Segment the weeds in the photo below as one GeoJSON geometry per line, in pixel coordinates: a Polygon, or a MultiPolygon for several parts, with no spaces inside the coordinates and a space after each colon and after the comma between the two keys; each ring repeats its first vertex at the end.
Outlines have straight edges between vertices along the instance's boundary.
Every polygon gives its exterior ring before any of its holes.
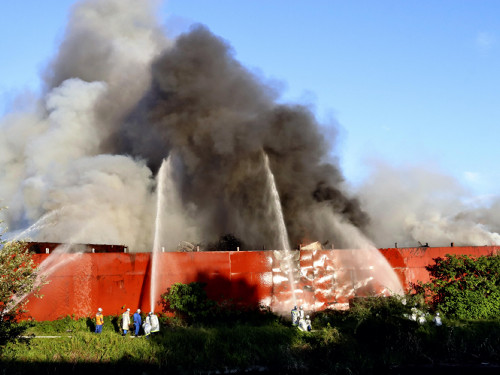
{"type": "Polygon", "coordinates": [[[66,364],[85,369],[94,364],[119,366],[127,374],[138,368],[146,372],[197,373],[211,371],[242,371],[253,368],[266,369],[270,372],[348,374],[372,373],[404,365],[479,363],[483,362],[500,363],[500,357],[497,349],[500,345],[500,321],[480,321],[446,320],[444,326],[436,327],[430,322],[420,324],[407,318],[409,307],[396,300],[367,299],[358,301],[349,311],[327,311],[313,315],[314,332],[301,332],[279,317],[263,314],[261,322],[256,318],[243,324],[215,322],[205,325],[180,325],[175,319],[162,317],[161,333],[148,339],[144,337],[134,338],[120,336],[112,323],[114,317],[107,317],[103,334],[94,334],[86,319],[74,319],[68,317],[52,322],[36,322],[26,323],[26,330],[32,334],[59,336],[53,339],[35,338],[6,344],[0,358],[1,365],[12,366],[25,366],[32,364],[33,368],[48,365],[67,370],[66,364]]]}

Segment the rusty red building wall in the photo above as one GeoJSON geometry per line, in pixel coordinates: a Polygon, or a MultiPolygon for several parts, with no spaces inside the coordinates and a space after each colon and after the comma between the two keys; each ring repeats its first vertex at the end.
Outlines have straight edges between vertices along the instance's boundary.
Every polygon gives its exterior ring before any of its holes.
{"type": "MultiPolygon", "coordinates": [[[[27,308],[30,316],[37,320],[52,320],[68,315],[78,317],[92,316],[99,306],[104,309],[105,314],[116,315],[122,312],[124,308],[150,310],[151,271],[152,253],[83,253],[59,254],[55,252],[50,254],[34,254],[35,260],[41,265],[49,283],[41,288],[42,300],[30,296],[27,308]]],[[[158,278],[156,293],[154,297],[154,310],[159,311],[160,295],[176,282],[186,283],[196,281],[206,282],[208,296],[219,301],[229,299],[235,303],[250,305],[264,304],[278,311],[286,311],[291,301],[291,290],[285,281],[288,275],[281,262],[283,251],[237,251],[233,252],[167,252],[158,254],[158,278]]],[[[340,270],[335,258],[345,250],[301,250],[292,252],[296,285],[296,298],[309,310],[344,307],[353,296],[362,294],[364,290],[355,286],[352,279],[353,270],[340,270]],[[334,271],[342,277],[333,277],[334,271]]],[[[394,270],[405,288],[411,282],[426,281],[430,278],[424,266],[433,263],[434,258],[452,254],[465,254],[473,256],[496,254],[500,248],[495,246],[480,247],[392,248],[379,250],[394,270]]]]}

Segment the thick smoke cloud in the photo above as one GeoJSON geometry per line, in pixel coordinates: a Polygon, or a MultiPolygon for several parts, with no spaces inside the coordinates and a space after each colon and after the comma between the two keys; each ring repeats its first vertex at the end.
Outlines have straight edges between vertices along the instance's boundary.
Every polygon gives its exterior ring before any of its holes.
{"type": "MultiPolygon", "coordinates": [[[[232,234],[242,240],[248,248],[275,248],[279,246],[275,210],[270,197],[264,155],[268,156],[279,194],[291,245],[316,241],[339,248],[372,246],[367,234],[380,246],[386,244],[386,238],[410,245],[418,238],[430,242],[435,238],[445,238],[431,225],[426,211],[410,206],[405,212],[376,194],[390,191],[382,179],[373,178],[371,185],[359,192],[364,204],[347,192],[340,169],[330,155],[335,140],[326,140],[314,115],[306,106],[278,104],[279,92],[237,62],[229,44],[200,25],[172,42],[165,37],[155,16],[156,2],[127,0],[86,0],[74,6],[64,38],[44,77],[45,86],[42,97],[30,111],[12,112],[0,121],[0,200],[10,208],[0,212],[12,235],[31,236],[34,240],[45,241],[126,244],[133,251],[149,251],[152,247],[155,230],[158,172],[164,160],[168,160],[168,203],[163,209],[162,246],[173,251],[181,241],[204,244],[217,240],[221,235],[232,234]],[[413,226],[408,230],[408,209],[413,213],[413,226]]],[[[487,233],[496,228],[485,226],[484,221],[494,220],[489,211],[456,210],[454,220],[445,220],[441,232],[456,230],[463,232],[468,223],[482,222],[478,233],[487,233]],[[459,228],[450,224],[459,217],[468,217],[459,228]]],[[[462,236],[460,241],[481,244],[487,236],[462,236]]],[[[394,194],[412,203],[416,198],[409,189],[394,194]]]]}
{"type": "Polygon", "coordinates": [[[202,26],[197,26],[187,34],[180,37],[174,45],[153,63],[153,85],[136,109],[117,140],[121,147],[117,152],[130,154],[146,159],[155,170],[168,152],[173,152],[182,160],[179,188],[184,202],[194,204],[204,221],[203,239],[212,240],[224,233],[232,233],[254,248],[277,246],[268,211],[269,204],[263,158],[263,152],[269,156],[273,173],[277,182],[292,246],[308,238],[334,241],[333,233],[319,233],[310,216],[316,209],[326,206],[358,225],[366,224],[366,218],[355,201],[347,197],[339,188],[342,178],[338,168],[324,162],[329,148],[312,113],[306,107],[275,104],[276,95],[271,88],[262,83],[233,58],[231,47],[202,26]]]}
{"type": "Polygon", "coordinates": [[[470,194],[454,179],[435,168],[418,166],[393,167],[381,162],[372,163],[373,171],[369,181],[358,192],[364,208],[375,220],[371,220],[368,230],[369,235],[379,247],[393,247],[395,242],[401,247],[416,246],[427,243],[431,246],[449,246],[453,242],[455,246],[474,245],[494,245],[500,243],[500,199],[492,196],[487,204],[474,202],[470,194]]]}
{"type": "Polygon", "coordinates": [[[49,64],[45,78],[46,85],[43,95],[31,111],[13,112],[0,121],[0,200],[9,208],[2,211],[2,216],[11,234],[26,236],[43,241],[109,243],[126,244],[134,249],[143,249],[149,241],[154,205],[151,193],[155,185],[151,171],[144,162],[124,155],[110,154],[107,148],[107,140],[119,127],[123,117],[140,99],[150,83],[150,63],[169,43],[160,32],[154,16],[156,4],[145,1],[139,8],[133,0],[94,0],[78,3],[74,8],[62,43],[54,60],[49,64]]]}

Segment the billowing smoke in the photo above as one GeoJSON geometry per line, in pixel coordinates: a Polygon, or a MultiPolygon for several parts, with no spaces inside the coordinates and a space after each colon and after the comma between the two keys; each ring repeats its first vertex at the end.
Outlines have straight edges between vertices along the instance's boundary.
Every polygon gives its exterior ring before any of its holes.
{"type": "Polygon", "coordinates": [[[119,130],[124,117],[136,104],[150,85],[150,63],[169,43],[157,27],[154,2],[142,2],[139,7],[134,0],[113,0],[101,1],[91,0],[75,5],[65,37],[54,60],[50,63],[45,76],[46,87],[43,96],[30,112],[13,112],[2,119],[0,127],[0,200],[9,208],[1,212],[10,233],[29,229],[21,235],[42,241],[109,243],[124,243],[135,249],[143,249],[149,243],[154,179],[145,162],[125,155],[111,154],[107,148],[108,138],[119,130]]]}
{"type": "Polygon", "coordinates": [[[369,235],[379,247],[393,247],[395,242],[402,247],[425,245],[434,246],[448,246],[452,243],[457,246],[472,245],[482,246],[500,244],[500,200],[496,197],[491,197],[485,202],[476,202],[470,193],[453,178],[434,168],[418,166],[393,167],[379,161],[372,164],[373,172],[368,182],[360,189],[359,194],[365,210],[374,218],[367,229],[369,235]]]}
{"type": "MultiPolygon", "coordinates": [[[[200,25],[173,41],[164,36],[155,16],[156,2],[125,0],[87,0],[74,7],[65,36],[56,56],[46,69],[44,94],[31,111],[13,112],[2,118],[0,125],[0,198],[9,208],[0,212],[11,233],[41,241],[125,244],[133,251],[147,251],[152,248],[155,229],[157,172],[164,159],[169,159],[170,185],[175,187],[175,202],[166,206],[162,234],[165,247],[171,251],[182,241],[205,244],[227,234],[235,235],[250,249],[272,249],[278,246],[275,218],[270,207],[264,155],[268,156],[278,189],[291,247],[311,240],[339,248],[357,247],[369,233],[379,246],[389,241],[411,244],[416,239],[431,242],[436,238],[450,240],[441,234],[455,229],[463,232],[468,223],[489,220],[488,212],[466,212],[456,207],[454,219],[444,223],[438,234],[428,210],[384,200],[373,193],[389,191],[386,181],[373,178],[371,187],[360,192],[366,206],[346,191],[342,174],[331,156],[334,140],[326,140],[314,115],[306,106],[280,104],[277,90],[252,73],[236,60],[229,44],[200,25]],[[456,229],[451,223],[459,217],[466,218],[456,229]],[[407,226],[411,212],[414,224],[407,226]]],[[[465,236],[452,238],[458,246],[460,241],[482,244],[486,237],[495,240],[494,236],[465,236]]],[[[414,202],[418,197],[400,190],[398,197],[414,202]]],[[[493,229],[477,225],[479,235],[493,229]]],[[[441,206],[432,208],[442,215],[441,206]]]]}
{"type": "Polygon", "coordinates": [[[180,161],[178,180],[183,202],[187,204],[194,204],[202,221],[204,239],[231,232],[253,248],[276,246],[273,225],[269,222],[267,185],[264,171],[263,152],[269,156],[273,173],[278,185],[291,243],[297,245],[306,237],[334,241],[332,230],[321,234],[311,217],[314,211],[327,205],[332,212],[340,213],[353,223],[363,226],[367,219],[354,200],[350,199],[339,188],[342,178],[338,168],[325,162],[328,147],[312,114],[306,107],[276,104],[273,90],[260,81],[235,60],[228,45],[202,26],[197,26],[187,34],[179,37],[174,46],[157,59],[152,66],[153,78],[151,87],[126,122],[122,132],[117,133],[115,152],[129,154],[146,160],[155,171],[162,159],[172,151],[180,161]]]}

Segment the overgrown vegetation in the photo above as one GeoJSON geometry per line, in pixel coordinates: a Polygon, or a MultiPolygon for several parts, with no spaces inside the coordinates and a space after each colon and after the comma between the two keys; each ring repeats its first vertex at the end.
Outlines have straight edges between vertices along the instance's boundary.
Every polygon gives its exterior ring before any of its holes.
{"type": "Polygon", "coordinates": [[[162,303],[164,312],[169,313],[174,313],[174,320],[177,324],[186,325],[191,325],[195,324],[199,325],[212,326],[222,324],[226,325],[245,324],[251,324],[258,325],[265,324],[278,318],[271,313],[269,309],[261,306],[252,307],[236,305],[230,300],[228,300],[218,303],[208,298],[205,289],[206,283],[200,282],[193,282],[188,284],[178,283],[173,284],[162,296],[162,303]]]}
{"type": "Polygon", "coordinates": [[[1,364],[7,369],[21,368],[31,370],[46,368],[48,372],[73,373],[78,370],[89,371],[89,366],[96,363],[109,370],[119,368],[123,374],[135,373],[139,370],[148,374],[165,373],[187,374],[214,371],[233,371],[262,370],[266,373],[312,373],[327,374],[404,373],[406,368],[413,366],[470,365],[485,363],[500,364],[500,354],[497,349],[500,344],[500,321],[467,321],[444,319],[444,326],[438,327],[431,322],[431,314],[422,325],[408,318],[417,297],[409,296],[406,302],[401,297],[356,299],[349,311],[325,311],[313,315],[313,332],[301,332],[286,319],[272,314],[265,314],[262,322],[228,325],[221,323],[207,325],[194,322],[190,325],[181,324],[174,317],[162,316],[160,334],[149,339],[122,337],[118,326],[112,322],[119,317],[106,317],[103,334],[99,335],[92,333],[93,327],[89,325],[90,318],[76,320],[69,317],[53,322],[31,322],[27,328],[26,335],[38,335],[24,342],[8,343],[0,357],[1,364]],[[59,336],[55,338],[39,338],[41,334],[59,336]]]}
{"type": "Polygon", "coordinates": [[[194,282],[187,284],[179,283],[175,283],[169,288],[167,292],[162,295],[163,307],[165,311],[170,311],[175,312],[176,316],[189,324],[196,321],[203,322],[214,316],[214,310],[216,306],[216,303],[208,298],[204,288],[206,284],[199,282],[194,282]]]}
{"type": "Polygon", "coordinates": [[[14,323],[28,301],[25,297],[31,293],[39,291],[43,284],[43,280],[37,278],[38,274],[36,265],[28,248],[23,242],[3,242],[0,232],[0,350],[7,341],[14,339],[22,332],[22,327],[14,323]]]}
{"type": "Polygon", "coordinates": [[[500,255],[481,256],[477,258],[473,258],[466,255],[448,255],[443,258],[436,258],[435,263],[426,267],[430,274],[431,280],[426,283],[420,283],[414,286],[416,292],[424,297],[434,311],[440,311],[448,316],[463,319],[497,319],[500,315],[500,255]]]}
{"type": "Polygon", "coordinates": [[[22,322],[18,324],[31,338],[21,342],[6,344],[0,356],[0,362],[8,373],[20,373],[43,369],[48,373],[80,373],[96,372],[95,364],[99,364],[99,370],[130,374],[138,371],[150,374],[171,373],[245,372],[252,371],[294,374],[304,373],[333,374],[406,373],[409,368],[415,373],[428,372],[429,366],[438,371],[449,366],[469,366],[472,372],[485,366],[500,366],[500,321],[495,315],[494,319],[471,320],[463,318],[462,305],[450,302],[455,294],[438,294],[454,288],[452,280],[458,280],[461,287],[475,290],[492,285],[482,294],[490,298],[494,285],[482,281],[482,277],[493,279],[498,276],[496,259],[476,260],[456,258],[446,260],[436,259],[436,266],[429,266],[433,278],[430,283],[420,285],[420,292],[401,297],[354,298],[348,311],[325,311],[312,314],[313,332],[303,332],[292,326],[288,318],[278,316],[265,309],[241,309],[229,302],[222,304],[210,300],[205,293],[203,283],[175,284],[164,294],[165,308],[170,315],[160,315],[161,333],[148,339],[124,337],[120,336],[119,317],[106,316],[103,335],[93,334],[93,318],[75,319],[69,317],[53,322],[22,322]],[[434,324],[433,319],[436,310],[446,313],[440,326],[434,324]],[[51,339],[39,338],[45,335],[59,336],[51,339]],[[425,304],[425,296],[432,304],[425,304]]]}

